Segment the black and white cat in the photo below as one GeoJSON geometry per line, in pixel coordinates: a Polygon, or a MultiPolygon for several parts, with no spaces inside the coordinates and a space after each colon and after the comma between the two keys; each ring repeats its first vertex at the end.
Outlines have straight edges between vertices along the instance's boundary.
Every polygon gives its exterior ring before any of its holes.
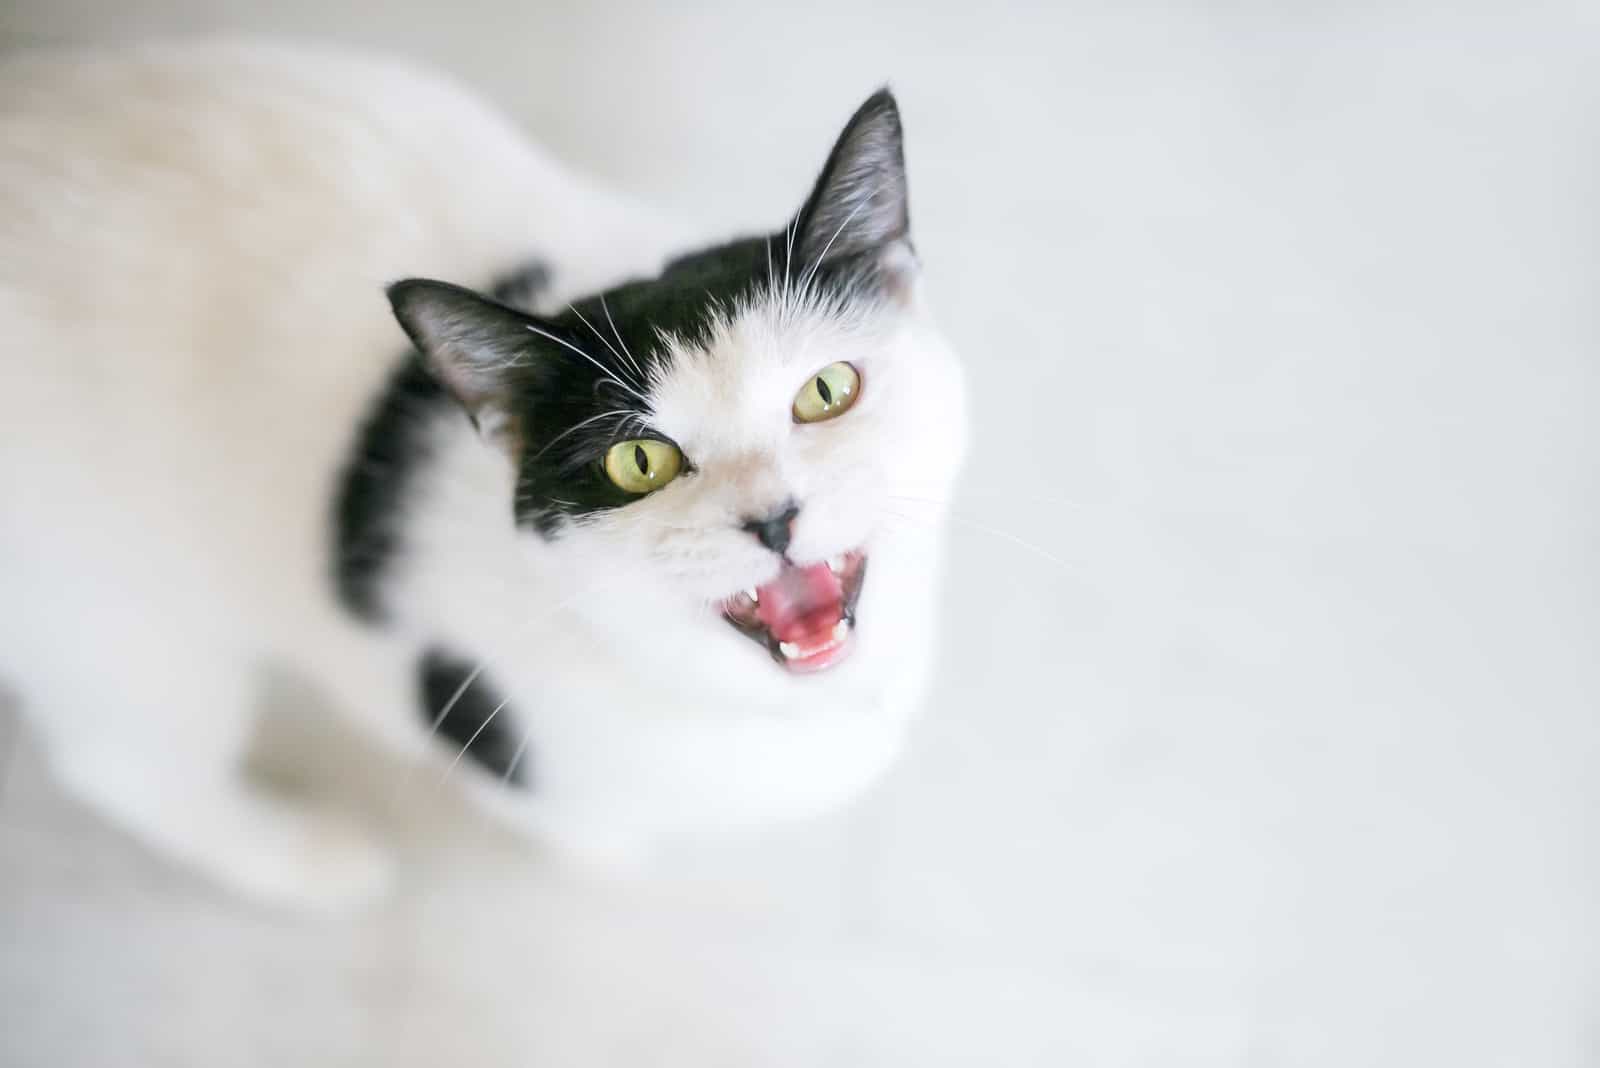
{"type": "Polygon", "coordinates": [[[0,68],[0,582],[0,668],[65,787],[150,843],[244,892],[283,902],[333,904],[370,894],[385,877],[384,853],[346,821],[264,794],[237,775],[263,667],[285,666],[321,688],[357,722],[408,754],[428,755],[494,814],[576,851],[615,855],[679,834],[751,827],[817,813],[857,795],[894,760],[933,655],[942,508],[964,452],[961,372],[925,309],[910,239],[899,115],[887,91],[872,95],[848,123],[799,212],[778,232],[689,252],[673,228],[559,167],[478,102],[440,81],[373,59],[251,44],[207,44],[12,58],[0,68]]]}

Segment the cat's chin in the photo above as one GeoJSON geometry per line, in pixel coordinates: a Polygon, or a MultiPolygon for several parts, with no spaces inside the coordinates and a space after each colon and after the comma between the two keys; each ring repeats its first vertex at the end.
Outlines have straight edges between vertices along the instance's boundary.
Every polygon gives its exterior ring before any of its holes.
{"type": "Polygon", "coordinates": [[[852,550],[807,565],[784,562],[777,576],[767,583],[738,592],[722,601],[721,609],[725,619],[740,632],[763,646],[782,668],[797,675],[821,672],[845,660],[854,646],[855,610],[866,571],[866,556],[861,550],[852,550]]]}

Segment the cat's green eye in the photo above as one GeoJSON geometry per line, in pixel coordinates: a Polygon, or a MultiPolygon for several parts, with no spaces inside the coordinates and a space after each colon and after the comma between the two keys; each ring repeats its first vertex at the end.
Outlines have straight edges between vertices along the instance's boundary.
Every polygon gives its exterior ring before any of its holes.
{"type": "Polygon", "coordinates": [[[607,453],[604,462],[605,471],[613,483],[628,493],[645,494],[661,488],[678,476],[682,466],[682,455],[678,448],[670,443],[654,439],[637,439],[621,442],[611,447],[607,453]]]}
{"type": "Polygon", "coordinates": [[[855,404],[860,392],[860,375],[852,365],[846,362],[836,362],[821,369],[800,390],[793,403],[793,418],[800,423],[814,423],[836,418],[855,404]]]}

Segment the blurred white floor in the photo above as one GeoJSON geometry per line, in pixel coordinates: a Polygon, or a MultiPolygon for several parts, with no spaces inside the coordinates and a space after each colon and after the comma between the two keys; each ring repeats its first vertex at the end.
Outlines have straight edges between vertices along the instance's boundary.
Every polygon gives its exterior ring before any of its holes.
{"type": "Polygon", "coordinates": [[[1,718],[0,1063],[14,1065],[891,1066],[971,1065],[1591,1065],[1597,1063],[1600,758],[1600,475],[1596,104],[1600,104],[1600,23],[1523,8],[1497,18],[1435,15],[1389,4],[1361,15],[1232,4],[1216,11],[1079,13],[1033,5],[982,17],[849,6],[797,20],[722,0],[677,12],[609,3],[546,10],[514,0],[354,5],[12,0],[0,18],[0,46],[225,25],[380,45],[432,60],[477,83],[570,159],[705,223],[708,235],[781,221],[857,99],[889,78],[905,108],[917,239],[949,329],[969,359],[979,441],[961,506],[940,687],[906,762],[883,790],[847,816],[736,848],[677,857],[641,886],[586,886],[426,788],[395,798],[404,770],[373,762],[303,709],[274,734],[278,759],[384,821],[405,847],[404,886],[388,906],[334,926],[258,914],[176,874],[56,794],[13,714],[1,718]],[[1058,567],[984,527],[1044,546],[1058,567]]]}

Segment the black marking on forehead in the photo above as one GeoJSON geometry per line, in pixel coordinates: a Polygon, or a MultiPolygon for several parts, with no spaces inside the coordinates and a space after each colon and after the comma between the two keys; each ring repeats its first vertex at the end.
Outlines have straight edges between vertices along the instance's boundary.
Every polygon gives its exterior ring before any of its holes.
{"type": "Polygon", "coordinates": [[[715,315],[743,300],[766,281],[765,239],[745,239],[680,257],[653,278],[630,281],[578,302],[547,320],[559,337],[582,351],[582,356],[534,334],[549,373],[526,398],[525,429],[515,504],[516,521],[552,538],[565,522],[629,504],[639,498],[616,487],[603,472],[603,457],[612,444],[636,438],[666,438],[650,421],[650,384],[664,374],[669,354],[661,335],[672,335],[692,344],[704,343],[715,315]]]}
{"type": "Polygon", "coordinates": [[[518,723],[510,707],[483,673],[474,676],[475,665],[433,648],[422,657],[419,666],[419,710],[425,729],[434,729],[437,737],[448,741],[458,752],[509,784],[528,790],[533,779],[532,756],[525,729],[518,723]]]}

